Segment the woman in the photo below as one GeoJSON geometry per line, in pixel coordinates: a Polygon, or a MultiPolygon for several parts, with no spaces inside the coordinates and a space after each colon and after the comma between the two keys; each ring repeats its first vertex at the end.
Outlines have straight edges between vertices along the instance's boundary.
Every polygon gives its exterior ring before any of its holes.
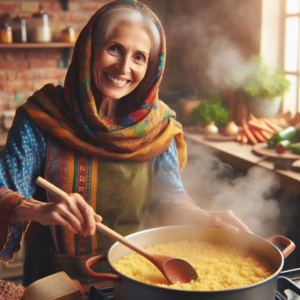
{"type": "Polygon", "coordinates": [[[139,2],[120,0],[109,3],[97,11],[80,33],[66,77],[64,87],[49,84],[36,92],[20,107],[8,136],[6,147],[2,154],[0,166],[0,260],[9,262],[20,248],[20,242],[30,223],[36,224],[33,236],[29,241],[24,273],[24,285],[28,284],[37,279],[59,270],[66,270],[70,276],[79,279],[84,283],[88,282],[81,265],[87,256],[106,251],[113,242],[100,233],[95,234],[95,223],[101,221],[124,235],[143,229],[143,213],[149,210],[159,224],[193,223],[205,226],[225,227],[229,230],[250,230],[230,211],[206,212],[197,207],[185,192],[179,175],[186,162],[186,149],[181,126],[175,119],[175,113],[158,98],[158,91],[164,70],[166,50],[164,33],[159,21],[152,11],[139,2]],[[69,194],[69,198],[59,199],[37,187],[35,181],[38,176],[44,177],[69,194]]]}

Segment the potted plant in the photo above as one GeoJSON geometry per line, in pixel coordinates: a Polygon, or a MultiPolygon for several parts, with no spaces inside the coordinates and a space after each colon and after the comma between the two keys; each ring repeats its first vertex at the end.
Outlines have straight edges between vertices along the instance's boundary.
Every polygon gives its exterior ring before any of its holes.
{"type": "Polygon", "coordinates": [[[280,109],[282,97],[290,88],[290,82],[284,75],[280,69],[273,70],[266,65],[260,55],[255,55],[251,57],[250,63],[247,67],[247,72],[239,70],[235,75],[234,81],[235,85],[239,87],[246,96],[249,104],[249,111],[258,117],[272,116],[278,113],[280,109]]]}

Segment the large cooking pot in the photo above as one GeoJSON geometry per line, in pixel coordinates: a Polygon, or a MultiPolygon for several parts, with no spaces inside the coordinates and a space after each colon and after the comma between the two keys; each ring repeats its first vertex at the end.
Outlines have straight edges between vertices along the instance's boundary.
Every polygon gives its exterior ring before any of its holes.
{"type": "Polygon", "coordinates": [[[244,232],[240,232],[237,234],[230,233],[220,228],[207,228],[191,226],[170,226],[151,229],[132,234],[126,237],[141,246],[145,247],[159,243],[165,243],[178,240],[195,240],[215,242],[224,242],[243,249],[251,250],[252,252],[269,261],[273,268],[274,272],[271,276],[258,283],[243,287],[224,290],[210,291],[195,291],[179,290],[155,286],[134,280],[119,272],[114,267],[114,263],[133,251],[118,242],[113,245],[110,249],[107,256],[108,261],[115,273],[98,273],[93,271],[91,267],[94,263],[107,257],[103,255],[96,256],[91,258],[86,261],[86,267],[89,274],[94,277],[113,281],[114,296],[116,300],[203,300],[242,300],[274,300],[276,293],[278,276],[284,265],[284,258],[288,256],[295,248],[294,243],[288,239],[282,236],[276,235],[266,240],[255,235],[244,232]],[[280,250],[274,243],[279,243],[284,245],[284,249],[280,250]]]}

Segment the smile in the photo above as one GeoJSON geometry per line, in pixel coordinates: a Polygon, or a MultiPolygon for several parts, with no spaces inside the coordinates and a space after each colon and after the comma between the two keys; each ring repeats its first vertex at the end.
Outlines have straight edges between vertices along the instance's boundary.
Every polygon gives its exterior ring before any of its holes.
{"type": "Polygon", "coordinates": [[[107,77],[110,81],[119,86],[123,86],[129,81],[125,80],[119,80],[115,78],[108,74],[107,73],[107,77]]]}

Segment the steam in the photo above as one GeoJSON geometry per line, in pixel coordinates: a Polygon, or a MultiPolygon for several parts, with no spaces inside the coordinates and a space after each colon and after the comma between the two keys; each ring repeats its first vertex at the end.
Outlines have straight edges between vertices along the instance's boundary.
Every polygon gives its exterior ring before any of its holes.
{"type": "Polygon", "coordinates": [[[279,187],[279,180],[275,173],[257,166],[250,168],[247,174],[241,173],[238,174],[230,165],[224,163],[205,148],[198,145],[189,144],[190,149],[189,152],[190,162],[184,172],[182,178],[184,184],[189,194],[201,208],[209,210],[215,210],[230,209],[256,234],[263,237],[268,237],[278,233],[278,220],[280,212],[278,201],[271,197],[279,187]]]}
{"type": "Polygon", "coordinates": [[[259,36],[252,33],[258,30],[259,24],[257,16],[249,13],[249,11],[256,11],[256,4],[251,1],[243,1],[243,5],[235,4],[233,0],[224,0],[220,1],[194,1],[193,7],[186,7],[187,13],[179,7],[175,12],[176,18],[168,22],[167,41],[169,51],[172,52],[173,61],[167,61],[167,69],[172,71],[164,77],[179,76],[175,81],[182,82],[182,76],[184,73],[184,87],[189,94],[184,95],[185,97],[192,96],[196,96],[200,97],[212,92],[228,90],[231,86],[230,78],[232,77],[237,69],[241,69],[244,65],[248,70],[248,59],[252,54],[257,52],[257,48],[259,36]],[[176,65],[180,75],[173,70],[176,65]]]}

